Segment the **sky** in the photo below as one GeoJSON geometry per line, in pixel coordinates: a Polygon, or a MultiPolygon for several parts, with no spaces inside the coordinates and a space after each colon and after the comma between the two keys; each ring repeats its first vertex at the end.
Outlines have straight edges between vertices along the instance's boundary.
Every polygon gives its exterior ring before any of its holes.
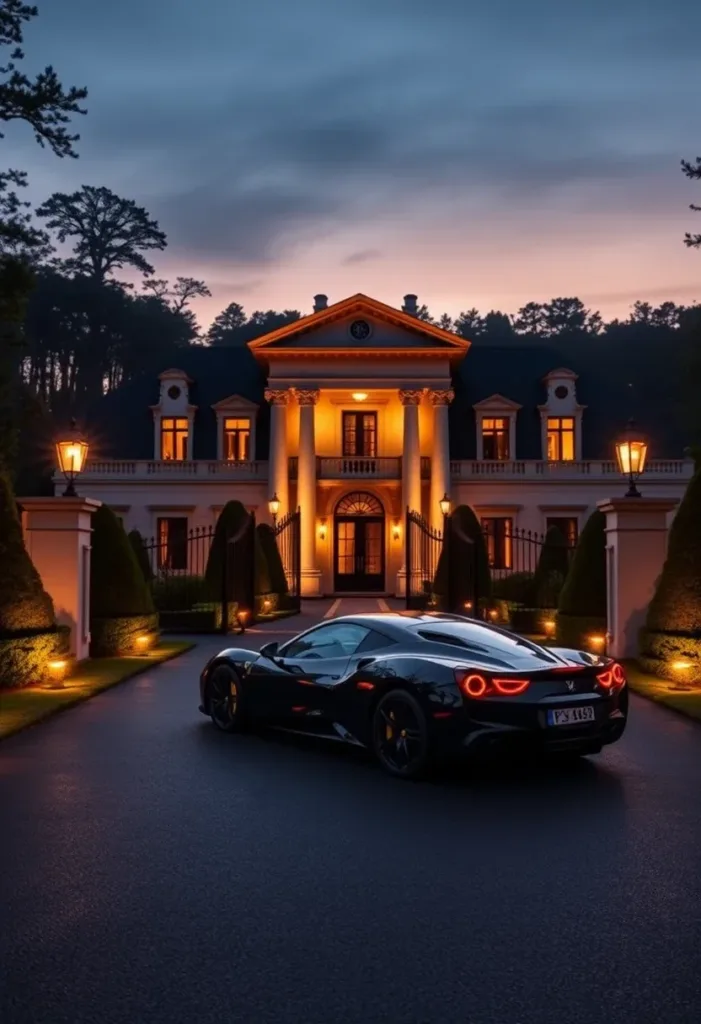
{"type": "Polygon", "coordinates": [[[625,316],[634,299],[701,301],[701,252],[683,246],[684,231],[701,231],[701,217],[687,208],[701,201],[701,185],[682,176],[679,160],[701,155],[701,4],[696,0],[202,0],[37,0],[40,16],[25,30],[26,67],[54,65],[65,85],[87,85],[89,115],[78,119],[80,159],[59,159],[37,147],[26,125],[10,125],[3,145],[4,165],[27,169],[36,203],[54,192],[101,184],[145,206],[168,236],[168,249],[155,258],[158,277],[192,276],[205,280],[214,294],[193,306],[204,327],[230,302],[239,301],[246,310],[295,308],[309,313],[316,292],[336,301],[360,291],[399,307],[405,293],[416,293],[435,315],[468,309],[516,311],[524,302],[576,295],[608,317],[625,316]]]}

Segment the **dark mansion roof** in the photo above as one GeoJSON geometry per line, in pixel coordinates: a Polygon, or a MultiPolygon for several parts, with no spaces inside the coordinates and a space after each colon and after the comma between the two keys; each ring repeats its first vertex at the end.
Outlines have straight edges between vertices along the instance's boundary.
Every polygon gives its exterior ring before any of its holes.
{"type": "MultiPolygon", "coordinates": [[[[541,459],[540,405],[545,401],[544,375],[561,366],[578,373],[577,401],[584,407],[582,439],[584,459],[613,458],[612,442],[632,414],[649,441],[651,458],[681,458],[686,441],[676,419],[673,382],[661,364],[659,373],[639,374],[632,389],[629,382],[636,369],[623,358],[581,349],[575,354],[542,344],[474,344],[454,372],[455,399],[450,408],[450,451],[453,459],[474,459],[476,455],[475,404],[497,393],[521,405],[516,422],[516,458],[541,459]]],[[[255,458],[268,459],[269,410],[263,396],[267,377],[247,347],[221,347],[194,346],[179,353],[174,364],[191,378],[190,403],[196,407],[193,458],[216,459],[217,449],[215,403],[237,393],[260,406],[257,425],[255,458]]],[[[92,412],[86,425],[93,440],[93,458],[153,459],[153,407],[158,401],[159,387],[158,374],[165,366],[133,379],[107,395],[92,412]]]]}

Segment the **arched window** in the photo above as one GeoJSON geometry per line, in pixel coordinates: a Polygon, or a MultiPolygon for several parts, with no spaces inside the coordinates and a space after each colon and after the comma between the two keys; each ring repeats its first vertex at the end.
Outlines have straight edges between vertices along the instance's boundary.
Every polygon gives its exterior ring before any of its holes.
{"type": "Polygon", "coordinates": [[[336,516],[384,516],[384,510],[379,500],[371,494],[364,492],[355,492],[345,496],[338,504],[336,508],[336,516]]]}

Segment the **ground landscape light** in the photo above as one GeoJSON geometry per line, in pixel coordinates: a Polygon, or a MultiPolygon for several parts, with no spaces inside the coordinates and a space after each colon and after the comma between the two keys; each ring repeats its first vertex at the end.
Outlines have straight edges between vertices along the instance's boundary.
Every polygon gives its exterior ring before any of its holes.
{"type": "Polygon", "coordinates": [[[63,659],[57,659],[48,662],[48,673],[51,680],[55,683],[64,682],[67,665],[67,661],[63,659]]]}

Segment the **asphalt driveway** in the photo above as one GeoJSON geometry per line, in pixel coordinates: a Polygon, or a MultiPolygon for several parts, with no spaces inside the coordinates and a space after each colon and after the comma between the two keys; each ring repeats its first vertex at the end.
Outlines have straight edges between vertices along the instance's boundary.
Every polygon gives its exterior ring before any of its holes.
{"type": "MultiPolygon", "coordinates": [[[[490,778],[462,774],[431,783],[407,784],[384,776],[356,752],[275,737],[230,737],[217,733],[197,711],[197,673],[204,658],[219,642],[210,638],[192,652],[0,745],[0,1019],[3,1024],[170,1024],[215,1022],[341,1024],[684,1024],[701,1018],[701,727],[634,697],[629,730],[620,745],[565,775],[518,772],[490,778]]],[[[277,637],[271,630],[242,638],[249,647],[277,637]]]]}

